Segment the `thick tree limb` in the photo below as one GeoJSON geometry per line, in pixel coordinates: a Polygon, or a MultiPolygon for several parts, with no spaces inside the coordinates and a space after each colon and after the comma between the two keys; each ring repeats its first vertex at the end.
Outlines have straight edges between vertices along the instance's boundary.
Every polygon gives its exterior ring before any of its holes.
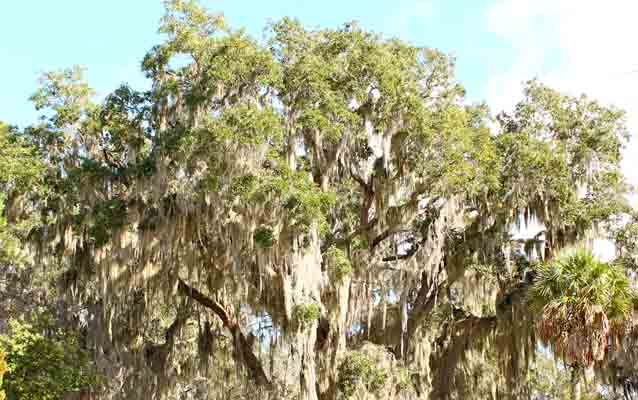
{"type": "Polygon", "coordinates": [[[242,331],[237,321],[230,316],[227,310],[221,303],[206,296],[196,289],[188,285],[180,278],[178,286],[178,291],[183,295],[188,296],[213,312],[222,322],[225,328],[229,330],[234,339],[234,345],[238,360],[237,361],[241,363],[247,368],[250,378],[258,385],[263,387],[270,388],[271,384],[258,357],[253,353],[251,342],[242,331]]]}
{"type": "Polygon", "coordinates": [[[437,302],[437,297],[443,297],[448,290],[449,286],[446,282],[440,284],[437,282],[427,283],[426,278],[426,271],[422,275],[422,284],[419,290],[416,298],[412,306],[412,309],[408,317],[407,326],[407,334],[408,340],[412,338],[418,327],[422,325],[424,320],[432,313],[437,302]]]}
{"type": "Polygon", "coordinates": [[[461,319],[457,319],[446,324],[442,335],[436,340],[442,347],[442,351],[434,353],[431,357],[430,362],[432,372],[433,370],[432,383],[432,389],[431,398],[440,399],[446,399],[451,397],[450,390],[456,387],[454,380],[454,373],[464,356],[466,351],[473,346],[476,346],[479,341],[483,340],[497,328],[497,321],[496,317],[478,317],[470,314],[461,319]]]}

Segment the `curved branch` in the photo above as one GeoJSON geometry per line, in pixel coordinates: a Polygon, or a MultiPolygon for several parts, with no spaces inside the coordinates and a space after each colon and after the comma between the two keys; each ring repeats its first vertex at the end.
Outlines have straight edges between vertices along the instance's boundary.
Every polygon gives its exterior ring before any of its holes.
{"type": "Polygon", "coordinates": [[[237,321],[232,318],[223,304],[206,296],[196,289],[186,284],[183,280],[179,279],[178,286],[178,291],[183,295],[188,296],[213,312],[222,322],[225,328],[229,330],[234,339],[234,344],[235,352],[238,356],[239,360],[247,369],[250,377],[257,385],[269,388],[271,387],[271,383],[266,374],[260,360],[253,352],[251,342],[242,331],[237,321]]]}

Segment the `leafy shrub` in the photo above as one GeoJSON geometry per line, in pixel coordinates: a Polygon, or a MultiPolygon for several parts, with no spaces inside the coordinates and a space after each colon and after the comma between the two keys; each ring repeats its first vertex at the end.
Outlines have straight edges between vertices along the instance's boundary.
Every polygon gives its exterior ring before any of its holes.
{"type": "MultiPolygon", "coordinates": [[[[86,354],[80,350],[76,337],[67,333],[56,330],[49,336],[43,335],[34,325],[18,320],[10,320],[9,325],[9,334],[5,336],[0,336],[0,351],[6,353],[6,375],[2,387],[10,398],[16,398],[26,400],[58,400],[68,393],[75,392],[95,383],[95,378],[88,370],[88,359],[86,354]]],[[[4,368],[0,361],[0,371],[4,368]]]]}

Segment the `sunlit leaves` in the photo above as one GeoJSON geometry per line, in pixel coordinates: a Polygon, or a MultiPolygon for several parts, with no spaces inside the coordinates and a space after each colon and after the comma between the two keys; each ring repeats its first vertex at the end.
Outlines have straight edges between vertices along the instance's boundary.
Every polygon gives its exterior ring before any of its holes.
{"type": "Polygon", "coordinates": [[[78,122],[89,104],[90,98],[93,94],[93,91],[83,79],[83,68],[76,66],[72,68],[60,71],[48,72],[43,75],[41,79],[42,86],[38,90],[31,98],[38,110],[45,109],[49,109],[54,113],[51,117],[51,121],[54,126],[58,128],[78,122]]]}
{"type": "Polygon", "coordinates": [[[516,106],[514,125],[515,131],[526,132],[557,147],[568,154],[567,160],[573,179],[578,182],[589,183],[598,171],[615,167],[620,156],[620,150],[627,138],[627,133],[624,123],[624,113],[612,107],[606,107],[584,96],[576,97],[566,96],[536,81],[530,81],[525,88],[525,99],[516,106]]]}
{"type": "Polygon", "coordinates": [[[283,135],[280,117],[272,108],[260,109],[248,103],[240,103],[227,109],[217,118],[211,121],[211,125],[206,128],[214,135],[216,139],[222,142],[227,141],[237,144],[248,144],[257,145],[265,143],[275,146],[280,143],[283,135]]]}
{"type": "Polygon", "coordinates": [[[17,398],[29,400],[56,400],[65,395],[78,391],[95,382],[95,377],[88,372],[88,356],[79,350],[76,337],[68,333],[56,330],[49,330],[49,337],[41,334],[39,328],[23,321],[13,320],[9,323],[10,330],[7,335],[0,336],[0,350],[6,354],[7,373],[5,377],[3,387],[10,398],[17,398]]]}

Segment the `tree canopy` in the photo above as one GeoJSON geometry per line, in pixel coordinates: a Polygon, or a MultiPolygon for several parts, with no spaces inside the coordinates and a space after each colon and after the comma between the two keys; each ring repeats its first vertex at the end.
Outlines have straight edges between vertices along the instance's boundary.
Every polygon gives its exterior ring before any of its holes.
{"type": "Polygon", "coordinates": [[[123,85],[97,103],[80,67],[44,74],[40,88],[31,98],[43,119],[20,132],[0,125],[0,178],[5,212],[0,222],[0,266],[7,271],[42,271],[43,290],[62,305],[55,310],[60,323],[78,333],[93,370],[104,377],[95,388],[102,398],[283,399],[399,399],[530,398],[537,394],[530,371],[540,339],[558,352],[576,342],[598,346],[587,355],[564,357],[577,371],[596,370],[598,382],[633,393],[636,375],[630,352],[638,331],[633,321],[635,295],[630,283],[636,263],[636,223],[620,224],[631,212],[623,196],[630,190],[620,170],[621,150],[628,136],[623,112],[589,98],[566,96],[535,80],[527,82],[516,109],[493,116],[486,104],[470,104],[454,74],[454,58],[435,49],[423,48],[367,31],[353,21],[335,29],[309,29],[289,17],[268,25],[267,40],[258,41],[192,1],[170,0],[159,26],[165,40],[147,52],[140,66],[153,85],[145,92],[123,85]],[[587,245],[594,236],[613,233],[619,249],[619,259],[605,264],[582,252],[566,261],[563,249],[587,245]],[[604,330],[576,329],[581,320],[612,324],[604,330]],[[521,239],[516,234],[522,226],[539,225],[539,234],[521,239]],[[608,347],[605,338],[613,336],[619,345],[608,347]]]}

